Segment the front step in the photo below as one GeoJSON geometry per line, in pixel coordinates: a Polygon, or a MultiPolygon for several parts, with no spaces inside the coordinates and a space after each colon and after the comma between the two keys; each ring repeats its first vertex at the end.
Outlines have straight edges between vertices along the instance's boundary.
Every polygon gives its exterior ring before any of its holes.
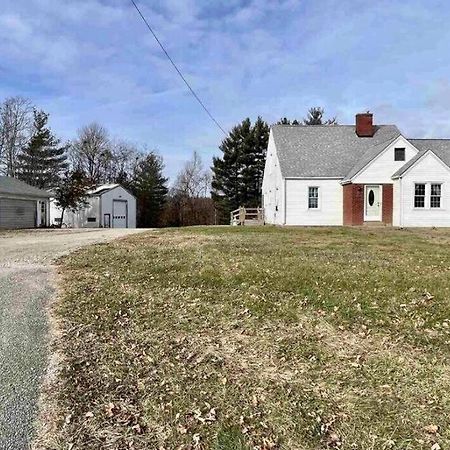
{"type": "Polygon", "coordinates": [[[367,227],[371,227],[375,228],[382,227],[390,227],[393,225],[379,221],[365,221],[362,226],[367,227]]]}
{"type": "Polygon", "coordinates": [[[245,226],[257,226],[264,225],[264,222],[260,220],[254,219],[246,219],[243,224],[245,226]]]}

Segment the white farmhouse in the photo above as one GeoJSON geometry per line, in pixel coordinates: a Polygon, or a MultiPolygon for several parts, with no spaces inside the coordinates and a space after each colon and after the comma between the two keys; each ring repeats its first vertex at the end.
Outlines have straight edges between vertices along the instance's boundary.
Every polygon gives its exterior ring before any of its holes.
{"type": "Polygon", "coordinates": [[[262,191],[266,223],[284,225],[361,225],[367,223],[376,223],[405,227],[450,227],[450,139],[408,139],[393,125],[374,125],[372,113],[356,114],[356,125],[301,126],[273,125],[270,133],[262,191]]]}
{"type": "MultiPolygon", "coordinates": [[[[104,184],[88,192],[87,199],[87,205],[75,212],[67,211],[64,213],[63,226],[71,228],[97,228],[101,227],[108,228],[136,228],[136,198],[127,190],[118,184],[104,184]]],[[[56,207],[54,200],[51,203],[50,213],[52,225],[59,226],[61,218],[61,210],[56,207]]]]}

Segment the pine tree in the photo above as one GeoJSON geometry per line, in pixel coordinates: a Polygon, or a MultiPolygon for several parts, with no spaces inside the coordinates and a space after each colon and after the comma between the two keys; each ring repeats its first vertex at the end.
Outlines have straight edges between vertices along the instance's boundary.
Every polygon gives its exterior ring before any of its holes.
{"type": "Polygon", "coordinates": [[[133,192],[137,199],[137,206],[138,210],[137,219],[137,223],[138,227],[154,227],[159,225],[162,212],[165,204],[168,191],[167,185],[168,179],[163,176],[162,172],[164,167],[163,162],[161,157],[151,151],[137,164],[131,186],[133,192]]]}
{"type": "Polygon", "coordinates": [[[34,110],[34,118],[32,134],[27,146],[22,151],[18,158],[19,178],[31,185],[43,189],[49,189],[55,187],[58,183],[61,174],[68,166],[66,162],[67,158],[66,153],[67,146],[60,146],[61,141],[55,137],[47,125],[49,115],[43,111],[34,110]]]}
{"type": "Polygon", "coordinates": [[[313,107],[308,110],[308,112],[307,117],[303,120],[303,124],[306,125],[333,125],[337,124],[337,122],[336,117],[331,118],[324,121],[323,118],[324,113],[324,109],[320,107],[313,107]]]}
{"type": "Polygon", "coordinates": [[[251,130],[249,138],[246,141],[243,149],[242,162],[242,196],[241,203],[247,207],[252,208],[261,206],[262,199],[261,194],[263,176],[270,129],[267,123],[263,121],[259,116],[251,130]]]}
{"type": "Polygon", "coordinates": [[[249,134],[250,124],[250,119],[245,119],[242,123],[234,127],[226,138],[222,142],[219,148],[223,154],[222,157],[214,157],[213,162],[212,197],[218,213],[220,223],[227,223],[229,212],[239,207],[241,202],[241,182],[240,178],[241,166],[243,134],[249,134]]]}
{"type": "Polygon", "coordinates": [[[269,127],[259,116],[253,127],[249,118],[242,121],[239,125],[235,126],[219,147],[223,154],[221,158],[217,157],[213,158],[213,168],[212,195],[221,223],[226,223],[229,219],[229,212],[241,206],[252,207],[261,206],[261,189],[269,132],[269,127]]]}
{"type": "Polygon", "coordinates": [[[285,117],[280,119],[277,123],[277,125],[336,125],[337,121],[336,117],[329,119],[325,120],[323,119],[324,113],[324,109],[320,107],[310,107],[307,113],[307,117],[300,121],[296,120],[298,119],[291,120],[285,117]]]}

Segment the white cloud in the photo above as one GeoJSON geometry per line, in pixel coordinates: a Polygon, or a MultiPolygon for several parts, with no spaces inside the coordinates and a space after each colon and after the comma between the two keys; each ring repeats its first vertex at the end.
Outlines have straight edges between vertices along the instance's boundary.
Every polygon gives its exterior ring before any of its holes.
{"type": "Polygon", "coordinates": [[[22,20],[20,16],[16,14],[7,13],[0,15],[0,29],[2,33],[3,38],[20,39],[29,38],[31,34],[31,28],[22,20]]]}
{"type": "MultiPolygon", "coordinates": [[[[450,15],[450,7],[437,9],[434,0],[426,4],[417,0],[406,3],[394,0],[368,3],[361,0],[323,0],[319,2],[303,2],[296,0],[231,0],[225,3],[207,0],[140,0],[139,4],[175,61],[216,118],[227,128],[248,116],[255,118],[260,114],[271,122],[283,116],[302,118],[311,105],[323,105],[330,115],[337,114],[340,122],[353,123],[355,111],[371,108],[382,121],[398,123],[409,134],[417,136],[423,133],[450,134],[450,128],[446,120],[450,63],[446,57],[450,30],[447,25],[450,15]]],[[[223,137],[189,93],[128,1],[115,0],[4,0],[0,17],[0,45],[2,82],[0,89],[2,95],[28,95],[51,112],[55,130],[68,138],[86,121],[98,120],[111,129],[112,134],[155,146],[175,164],[194,150],[212,154],[223,137]]]]}

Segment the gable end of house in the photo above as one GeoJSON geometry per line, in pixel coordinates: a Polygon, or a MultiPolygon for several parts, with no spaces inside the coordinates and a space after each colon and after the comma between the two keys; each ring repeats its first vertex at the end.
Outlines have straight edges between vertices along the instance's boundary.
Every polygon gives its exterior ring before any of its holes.
{"type": "Polygon", "coordinates": [[[358,225],[374,223],[414,226],[450,226],[450,197],[450,172],[450,140],[408,139],[393,125],[373,125],[371,114],[363,114],[364,123],[354,125],[310,126],[294,126],[276,125],[272,127],[269,145],[270,154],[276,155],[278,166],[278,177],[268,176],[268,164],[264,175],[263,204],[267,209],[266,222],[290,225],[358,225]],[[407,220],[400,222],[401,212],[411,210],[407,220]],[[410,175],[404,183],[401,179],[414,169],[415,182],[410,175]],[[267,194],[275,192],[279,195],[274,203],[267,194]],[[421,209],[420,202],[428,206],[421,209]],[[425,195],[426,200],[416,199],[425,195]],[[414,208],[414,203],[420,204],[418,208],[414,208]]]}

